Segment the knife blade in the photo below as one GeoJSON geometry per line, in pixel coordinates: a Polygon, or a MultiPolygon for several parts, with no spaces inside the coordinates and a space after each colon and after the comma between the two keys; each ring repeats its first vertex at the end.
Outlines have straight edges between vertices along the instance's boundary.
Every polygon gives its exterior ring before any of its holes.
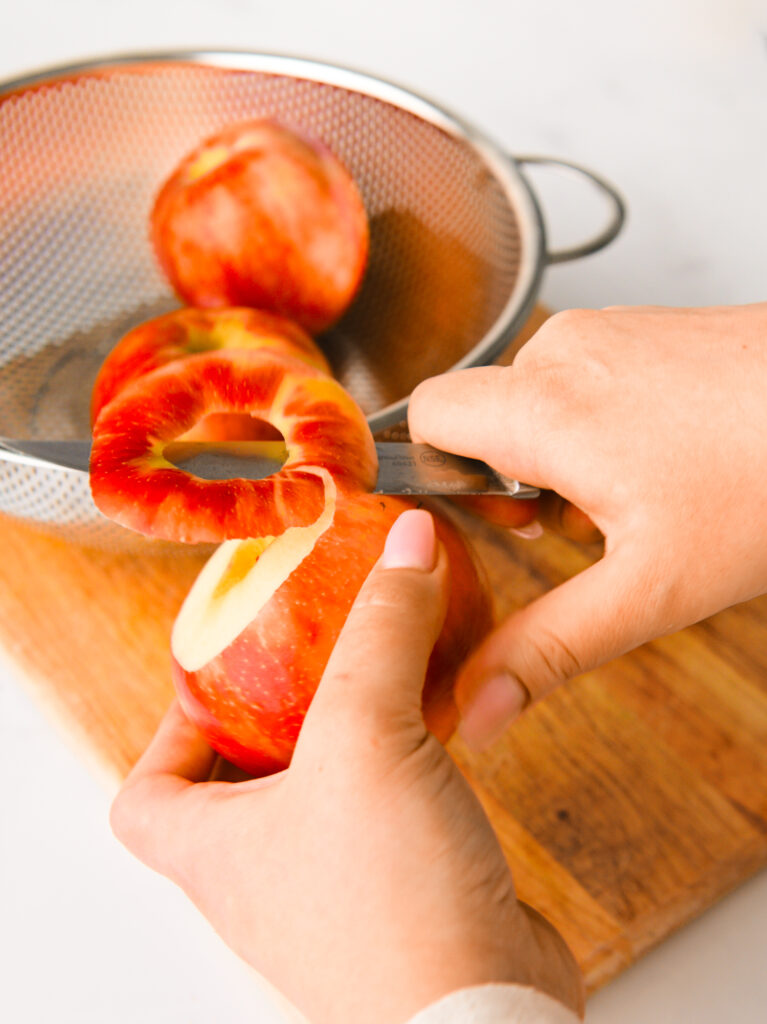
{"type": "MultiPolygon", "coordinates": [[[[379,463],[379,471],[374,493],[409,495],[500,495],[522,498],[538,497],[538,489],[503,476],[481,461],[441,451],[428,445],[403,442],[377,442],[376,447],[379,463]]],[[[285,444],[279,441],[234,441],[230,442],[173,442],[166,447],[164,454],[169,461],[191,474],[206,480],[221,480],[234,478],[259,479],[278,471],[288,455],[285,444]]],[[[89,472],[90,441],[62,441],[2,439],[0,443],[0,461],[38,467],[89,472]]]]}

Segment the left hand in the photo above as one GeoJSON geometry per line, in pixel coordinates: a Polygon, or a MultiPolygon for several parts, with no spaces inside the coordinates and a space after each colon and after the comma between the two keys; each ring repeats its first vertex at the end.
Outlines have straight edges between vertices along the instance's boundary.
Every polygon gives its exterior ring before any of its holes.
{"type": "Polygon", "coordinates": [[[425,728],[421,712],[421,694],[427,662],[444,616],[448,566],[428,512],[406,511],[393,527],[384,554],[359,593],[307,716],[289,770],[268,778],[234,783],[209,781],[216,756],[174,704],[113,805],[112,823],[117,836],[144,862],[179,883],[236,953],[262,973],[318,1024],[398,1024],[454,989],[490,982],[514,982],[533,986],[582,1013],[581,977],[563,939],[543,918],[517,900],[503,852],[477,799],[443,748],[425,728]]]}

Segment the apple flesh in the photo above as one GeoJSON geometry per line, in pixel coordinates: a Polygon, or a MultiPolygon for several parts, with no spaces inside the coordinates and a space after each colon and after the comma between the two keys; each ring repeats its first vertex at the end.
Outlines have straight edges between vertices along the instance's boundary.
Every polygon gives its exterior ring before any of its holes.
{"type": "MultiPolygon", "coordinates": [[[[228,760],[254,775],[268,774],[288,766],[305,715],[341,629],[361,585],[382,552],[388,530],[400,513],[415,503],[398,498],[369,495],[345,496],[337,491],[329,474],[319,470],[325,489],[325,506],[315,522],[305,527],[291,529],[278,538],[264,536],[224,543],[212,556],[189,593],[174,626],[171,645],[173,679],[182,708],[210,744],[228,760]]],[[[437,533],[449,556],[450,588],[445,622],[429,664],[423,698],[426,725],[444,742],[458,723],[451,689],[458,666],[492,625],[490,598],[469,549],[459,530],[440,514],[435,514],[437,533]]]]}
{"type": "MultiPolygon", "coordinates": [[[[330,368],[324,356],[312,338],[298,325],[284,318],[260,310],[241,308],[206,310],[188,308],[174,311],[141,323],[126,334],[111,351],[100,368],[94,386],[91,405],[91,422],[95,422],[102,409],[132,381],[176,360],[190,355],[234,349],[273,351],[303,359],[310,365],[329,374],[330,368]]],[[[218,432],[212,440],[236,439],[218,432]]],[[[204,440],[199,434],[191,439],[204,440]]]]}
{"type": "Polygon", "coordinates": [[[205,141],[182,161],[158,193],[151,215],[152,240],[159,262],[176,292],[187,304],[200,307],[249,306],[272,311],[296,321],[312,334],[328,329],[347,308],[360,284],[367,260],[370,236],[363,201],[349,172],[325,145],[272,121],[259,119],[230,127],[205,141]]]}
{"type": "Polygon", "coordinates": [[[166,540],[197,543],[264,535],[277,536],[290,526],[304,526],[314,521],[325,507],[324,488],[313,467],[328,470],[341,493],[371,490],[378,474],[374,441],[362,410],[335,379],[297,359],[276,352],[235,350],[188,356],[136,379],[103,408],[94,426],[90,471],[91,493],[98,508],[112,520],[141,533],[166,540]],[[166,448],[208,415],[250,415],[272,424],[284,439],[288,457],[279,472],[263,479],[202,480],[174,465],[166,456],[166,448]]]}

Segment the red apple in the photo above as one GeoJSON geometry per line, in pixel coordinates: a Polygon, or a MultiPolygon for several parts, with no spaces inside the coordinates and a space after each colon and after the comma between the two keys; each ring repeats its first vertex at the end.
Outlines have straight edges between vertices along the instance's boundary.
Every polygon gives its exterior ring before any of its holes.
{"type": "Polygon", "coordinates": [[[511,528],[520,528],[526,526],[539,516],[540,500],[536,498],[520,500],[502,496],[488,495],[466,495],[449,499],[465,510],[499,526],[511,528]]]}
{"type": "Polygon", "coordinates": [[[291,526],[305,526],[315,520],[325,506],[324,487],[316,468],[329,471],[341,493],[371,490],[377,476],[377,460],[372,436],[363,412],[336,380],[295,358],[273,352],[234,350],[185,357],[136,379],[103,408],[93,428],[90,477],[92,495],[98,508],[112,520],[141,533],[168,540],[195,543],[268,535],[277,536],[291,526]],[[222,414],[250,414],[271,423],[284,438],[288,458],[279,472],[263,479],[203,480],[186,472],[168,460],[165,449],[207,415],[222,414]]]}
{"type": "MultiPolygon", "coordinates": [[[[108,355],[100,369],[94,385],[91,407],[91,418],[94,423],[101,410],[130,382],[171,362],[189,355],[233,349],[264,349],[294,356],[327,373],[331,372],[324,356],[310,336],[298,325],[284,318],[259,310],[243,308],[227,308],[213,311],[188,308],[178,310],[142,323],[127,333],[108,355]]],[[[223,436],[219,429],[210,439],[218,440],[233,439],[231,432],[223,436]]],[[[259,439],[249,434],[241,439],[259,439]]],[[[199,431],[194,439],[204,440],[199,431]]]]}
{"type": "Polygon", "coordinates": [[[602,534],[587,514],[576,506],[552,492],[543,492],[539,498],[518,500],[501,496],[487,496],[479,495],[454,497],[449,500],[465,510],[499,526],[517,529],[527,526],[535,520],[570,540],[585,544],[593,544],[603,540],[602,534]]]}
{"type": "Polygon", "coordinates": [[[348,171],[323,144],[269,120],[257,120],[229,127],[206,141],[183,159],[158,193],[151,215],[152,238],[156,254],[174,289],[187,304],[200,307],[251,306],[275,312],[296,321],[313,334],[326,329],[342,315],[358,288],[366,265],[369,241],[367,220],[361,197],[348,171]]]}
{"type": "MultiPolygon", "coordinates": [[[[256,776],[282,769],[289,763],[303,719],[323,673],[325,665],[360,586],[382,552],[388,529],[400,513],[415,504],[400,498],[365,495],[346,497],[337,493],[329,474],[323,474],[328,502],[316,523],[273,537],[264,536],[222,544],[203,569],[177,617],[172,636],[173,676],[183,710],[212,746],[233,763],[256,776]]],[[[427,725],[444,742],[458,722],[451,689],[457,667],[492,625],[489,597],[464,539],[454,525],[437,513],[437,533],[449,556],[450,590],[446,619],[431,659],[424,692],[424,708],[427,725]]]]}

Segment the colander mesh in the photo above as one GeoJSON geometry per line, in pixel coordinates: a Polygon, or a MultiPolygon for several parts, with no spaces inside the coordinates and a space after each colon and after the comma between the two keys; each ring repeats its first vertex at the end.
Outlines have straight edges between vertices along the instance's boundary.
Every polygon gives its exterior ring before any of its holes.
{"type": "MultiPolygon", "coordinates": [[[[521,247],[518,221],[504,191],[472,144],[391,103],[334,85],[283,75],[225,69],[203,64],[151,62],[77,74],[10,94],[0,102],[0,426],[0,436],[26,438],[88,438],[90,389],[105,354],[132,325],[179,305],[160,273],[148,241],[148,220],[155,192],[182,156],[208,135],[233,122],[267,115],[321,138],[344,161],[360,187],[371,224],[370,264],[360,293],[341,323],[321,340],[335,373],[369,415],[408,395],[420,380],[450,368],[480,341],[501,314],[517,279],[521,247]]],[[[94,508],[84,475],[0,464],[0,511],[31,520],[90,543],[111,542],[124,531],[107,523],[94,508]]]]}

